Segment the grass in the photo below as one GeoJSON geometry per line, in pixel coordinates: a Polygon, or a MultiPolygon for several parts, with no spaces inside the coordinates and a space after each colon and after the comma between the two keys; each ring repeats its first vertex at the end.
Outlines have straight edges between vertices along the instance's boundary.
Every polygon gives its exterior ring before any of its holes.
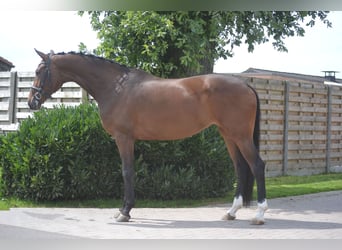
{"type": "Polygon", "coordinates": [[[273,198],[299,195],[331,191],[342,190],[342,174],[337,174],[316,175],[308,176],[301,176],[303,177],[296,176],[287,176],[267,179],[267,192],[268,198],[273,198]]]}
{"type": "MultiPolygon", "coordinates": [[[[342,173],[337,174],[326,174],[307,176],[287,176],[271,178],[266,178],[267,199],[274,198],[307,194],[339,190],[342,190],[342,173]]],[[[123,201],[119,200],[105,199],[75,201],[45,202],[38,202],[21,200],[13,197],[7,198],[1,198],[1,189],[0,192],[0,210],[6,210],[13,207],[78,207],[107,208],[112,208],[121,207],[123,201]]],[[[233,197],[233,193],[231,192],[224,197],[220,198],[214,198],[198,200],[184,200],[162,201],[137,200],[136,207],[183,207],[192,207],[209,205],[214,204],[232,202],[233,197]]]]}

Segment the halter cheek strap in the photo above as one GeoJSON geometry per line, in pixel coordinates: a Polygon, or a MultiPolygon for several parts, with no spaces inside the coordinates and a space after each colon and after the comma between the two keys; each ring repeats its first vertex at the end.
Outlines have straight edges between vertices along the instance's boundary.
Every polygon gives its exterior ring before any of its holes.
{"type": "MultiPolygon", "coordinates": [[[[48,93],[43,90],[43,86],[45,85],[45,81],[41,81],[40,87],[32,86],[31,85],[31,89],[36,90],[36,92],[33,96],[33,97],[36,101],[40,101],[42,97],[49,98],[51,97],[51,94],[48,93]]],[[[50,68],[49,70],[50,62],[50,58],[49,56],[47,62],[43,62],[44,65],[45,63],[47,70],[47,76],[45,80],[48,80],[46,81],[50,82],[50,68]]]]}

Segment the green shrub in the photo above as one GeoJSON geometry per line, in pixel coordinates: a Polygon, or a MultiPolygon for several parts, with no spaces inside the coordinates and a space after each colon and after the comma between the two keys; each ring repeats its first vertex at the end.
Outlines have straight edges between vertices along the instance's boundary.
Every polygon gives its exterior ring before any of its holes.
{"type": "Polygon", "coordinates": [[[0,164],[0,199],[3,195],[3,191],[4,187],[3,188],[2,174],[2,167],[0,164]]]}
{"type": "MultiPolygon", "coordinates": [[[[121,162],[115,143],[102,128],[96,105],[83,104],[77,107],[66,107],[62,106],[51,110],[45,109],[35,112],[33,117],[25,120],[21,123],[19,131],[0,137],[0,162],[2,169],[2,179],[0,183],[0,193],[2,187],[4,195],[36,200],[54,200],[106,198],[122,198],[123,192],[123,182],[121,172],[121,162]]],[[[137,142],[135,147],[136,195],[137,199],[152,199],[203,198],[224,195],[232,187],[234,178],[232,167],[222,139],[218,135],[216,128],[211,128],[186,140],[163,142],[137,142]]]]}
{"type": "Polygon", "coordinates": [[[216,127],[211,127],[190,138],[182,140],[163,142],[154,141],[150,142],[142,141],[137,143],[136,152],[138,159],[135,164],[136,168],[136,195],[151,199],[184,199],[189,198],[194,199],[214,197],[222,196],[232,189],[234,181],[234,170],[223,140],[220,136],[216,127]]]}
{"type": "Polygon", "coordinates": [[[4,190],[7,195],[14,195],[19,197],[40,200],[47,200],[104,197],[113,196],[113,192],[121,192],[120,182],[116,186],[117,176],[121,175],[120,160],[116,152],[114,143],[103,130],[98,116],[97,109],[94,105],[82,105],[77,108],[67,107],[62,107],[51,110],[45,109],[34,113],[34,117],[23,121],[18,132],[9,134],[2,138],[1,152],[2,158],[4,190]]]}

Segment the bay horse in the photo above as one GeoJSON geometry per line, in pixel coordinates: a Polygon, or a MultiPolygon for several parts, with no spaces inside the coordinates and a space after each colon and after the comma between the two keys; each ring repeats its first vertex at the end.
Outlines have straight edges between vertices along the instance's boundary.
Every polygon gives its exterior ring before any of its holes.
{"type": "Polygon", "coordinates": [[[224,221],[236,219],[236,212],[244,205],[249,205],[252,198],[253,186],[255,177],[257,185],[257,213],[250,223],[259,225],[264,223],[264,213],[268,208],[266,199],[265,180],[265,165],[258,153],[259,143],[259,134],[260,106],[257,92],[240,78],[216,74],[210,74],[178,79],[165,79],[154,76],[138,69],[126,67],[113,61],[92,55],[72,52],[56,54],[52,51],[48,54],[35,50],[42,60],[36,70],[36,75],[28,97],[28,104],[31,109],[38,110],[44,102],[66,82],[75,82],[87,91],[97,102],[103,127],[115,140],[122,162],[122,172],[124,183],[124,197],[123,206],[115,217],[118,222],[128,222],[130,218],[130,212],[135,203],[134,184],[134,144],[136,140],[174,140],[189,137],[212,125],[217,126],[232,159],[237,177],[237,186],[232,206],[223,217],[224,221]]]}

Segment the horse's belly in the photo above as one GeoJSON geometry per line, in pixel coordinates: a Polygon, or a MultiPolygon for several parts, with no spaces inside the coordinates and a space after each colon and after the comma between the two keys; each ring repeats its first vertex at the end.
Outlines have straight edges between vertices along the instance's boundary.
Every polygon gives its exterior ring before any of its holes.
{"type": "Polygon", "coordinates": [[[189,137],[199,132],[212,124],[211,120],[205,114],[201,114],[197,112],[185,112],[185,110],[177,110],[177,112],[173,111],[157,113],[151,113],[150,117],[147,115],[138,121],[135,127],[135,138],[145,140],[171,140],[180,139],[184,138],[189,137]]]}

